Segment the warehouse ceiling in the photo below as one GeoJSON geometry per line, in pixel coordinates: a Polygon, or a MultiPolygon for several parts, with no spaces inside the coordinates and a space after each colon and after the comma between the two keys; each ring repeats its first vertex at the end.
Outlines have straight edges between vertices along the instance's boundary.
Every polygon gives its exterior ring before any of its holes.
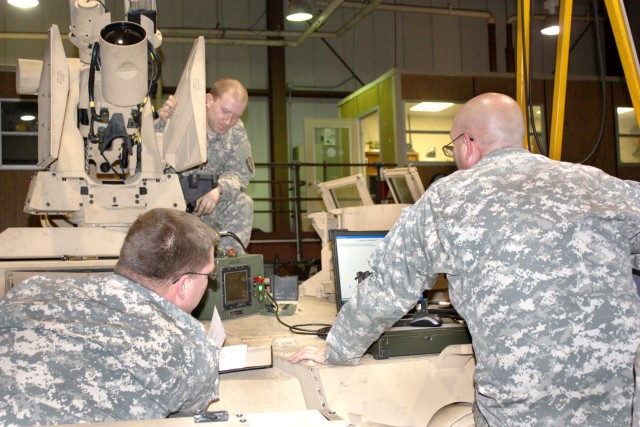
{"type": "MultiPolygon", "coordinates": [[[[375,10],[405,13],[475,18],[484,20],[488,23],[496,23],[493,14],[488,11],[408,5],[383,3],[383,0],[357,1],[333,0],[329,1],[316,1],[315,6],[319,12],[314,17],[305,31],[272,31],[266,30],[221,28],[215,29],[191,28],[162,28],[163,43],[183,43],[192,44],[195,37],[204,36],[206,44],[299,47],[309,38],[337,39],[341,37],[375,10]],[[342,9],[352,9],[354,14],[335,31],[322,31],[322,28],[337,10],[342,9]]],[[[17,40],[32,39],[47,39],[47,33],[12,32],[0,32],[0,39],[13,39],[17,40]]]]}

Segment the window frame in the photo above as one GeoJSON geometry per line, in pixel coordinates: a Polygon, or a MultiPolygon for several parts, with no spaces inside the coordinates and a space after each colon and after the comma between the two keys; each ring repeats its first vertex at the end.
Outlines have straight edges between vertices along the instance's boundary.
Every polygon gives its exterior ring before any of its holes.
{"type": "MultiPolygon", "coordinates": [[[[39,170],[38,161],[38,130],[37,99],[5,98],[0,98],[0,170],[39,170]],[[5,120],[10,120],[4,116],[3,104],[8,104],[6,103],[19,104],[24,103],[35,104],[35,126],[35,130],[20,131],[4,129],[5,120]],[[5,162],[3,144],[7,144],[6,140],[8,136],[27,137],[33,137],[36,146],[35,155],[33,159],[33,163],[14,163],[6,164],[5,162]]],[[[19,112],[19,107],[15,110],[19,112]]],[[[29,111],[27,112],[31,113],[34,111],[29,111]]]]}

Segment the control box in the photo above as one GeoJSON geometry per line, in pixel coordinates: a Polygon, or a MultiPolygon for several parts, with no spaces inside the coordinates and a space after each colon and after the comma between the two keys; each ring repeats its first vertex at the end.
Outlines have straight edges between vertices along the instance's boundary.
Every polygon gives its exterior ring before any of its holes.
{"type": "Polygon", "coordinates": [[[209,280],[205,294],[197,307],[193,310],[192,315],[200,320],[211,320],[215,306],[222,320],[245,315],[259,313],[263,307],[265,293],[263,276],[264,272],[263,255],[242,255],[231,257],[221,257],[215,259],[217,271],[216,281],[209,280]]]}

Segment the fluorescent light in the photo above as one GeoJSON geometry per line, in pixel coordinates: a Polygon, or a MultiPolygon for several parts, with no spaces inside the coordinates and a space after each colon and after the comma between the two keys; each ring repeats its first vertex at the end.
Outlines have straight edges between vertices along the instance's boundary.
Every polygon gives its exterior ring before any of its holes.
{"type": "Polygon", "coordinates": [[[36,117],[34,115],[26,114],[24,115],[23,115],[19,118],[23,121],[31,121],[35,120],[36,117]]]}
{"type": "Polygon", "coordinates": [[[422,102],[410,108],[411,111],[430,112],[437,112],[442,111],[454,105],[453,103],[443,102],[422,102]]]}
{"type": "Polygon", "coordinates": [[[39,2],[38,0],[8,0],[8,3],[13,6],[21,8],[32,8],[38,6],[39,2]]]}
{"type": "Polygon", "coordinates": [[[630,107],[617,107],[616,110],[618,114],[622,114],[632,112],[634,111],[634,108],[630,107]]]}

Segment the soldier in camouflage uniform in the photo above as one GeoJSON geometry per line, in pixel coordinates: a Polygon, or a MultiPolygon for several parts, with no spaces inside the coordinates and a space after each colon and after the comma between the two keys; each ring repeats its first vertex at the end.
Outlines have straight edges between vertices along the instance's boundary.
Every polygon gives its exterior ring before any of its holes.
{"type": "MultiPolygon", "coordinates": [[[[218,175],[218,187],[198,199],[196,203],[195,213],[214,229],[231,232],[238,237],[244,247],[249,244],[253,222],[253,200],[244,192],[255,174],[250,142],[240,117],[248,104],[248,95],[246,89],[239,81],[232,79],[222,79],[214,83],[210,93],[206,94],[207,118],[207,163],[184,174],[200,173],[218,175]]],[[[156,130],[161,132],[167,120],[171,118],[178,100],[173,96],[169,96],[159,113],[159,119],[156,124],[156,130]]],[[[220,250],[234,249],[237,253],[244,253],[243,248],[235,239],[227,237],[220,240],[220,250]]]]}
{"type": "Polygon", "coordinates": [[[633,416],[632,427],[640,427],[640,345],[636,352],[634,369],[635,369],[636,380],[635,387],[635,391],[633,407],[633,416]]]}
{"type": "Polygon", "coordinates": [[[213,249],[218,236],[212,229],[190,214],[174,210],[156,209],[141,216],[132,226],[125,239],[114,274],[79,278],[44,276],[32,277],[8,292],[0,302],[0,426],[71,423],[160,418],[179,412],[190,413],[207,407],[219,395],[218,348],[207,338],[203,325],[189,314],[198,303],[206,288],[208,275],[215,268],[213,249]]]}
{"type": "Polygon", "coordinates": [[[640,342],[640,301],[631,274],[632,265],[637,267],[640,250],[640,189],[637,183],[624,182],[592,167],[555,161],[523,150],[524,127],[521,110],[515,100],[500,94],[483,94],[469,101],[457,114],[452,127],[452,141],[444,150],[453,156],[460,170],[434,183],[414,206],[407,208],[369,260],[373,274],[358,287],[355,295],[340,311],[327,339],[328,348],[305,347],[289,359],[294,363],[305,359],[338,364],[355,364],[374,340],[414,305],[424,289],[431,289],[439,273],[447,273],[451,302],[468,323],[477,362],[475,419],[477,425],[511,426],[554,425],[628,426],[631,422],[634,385],[634,354],[640,342]]]}

